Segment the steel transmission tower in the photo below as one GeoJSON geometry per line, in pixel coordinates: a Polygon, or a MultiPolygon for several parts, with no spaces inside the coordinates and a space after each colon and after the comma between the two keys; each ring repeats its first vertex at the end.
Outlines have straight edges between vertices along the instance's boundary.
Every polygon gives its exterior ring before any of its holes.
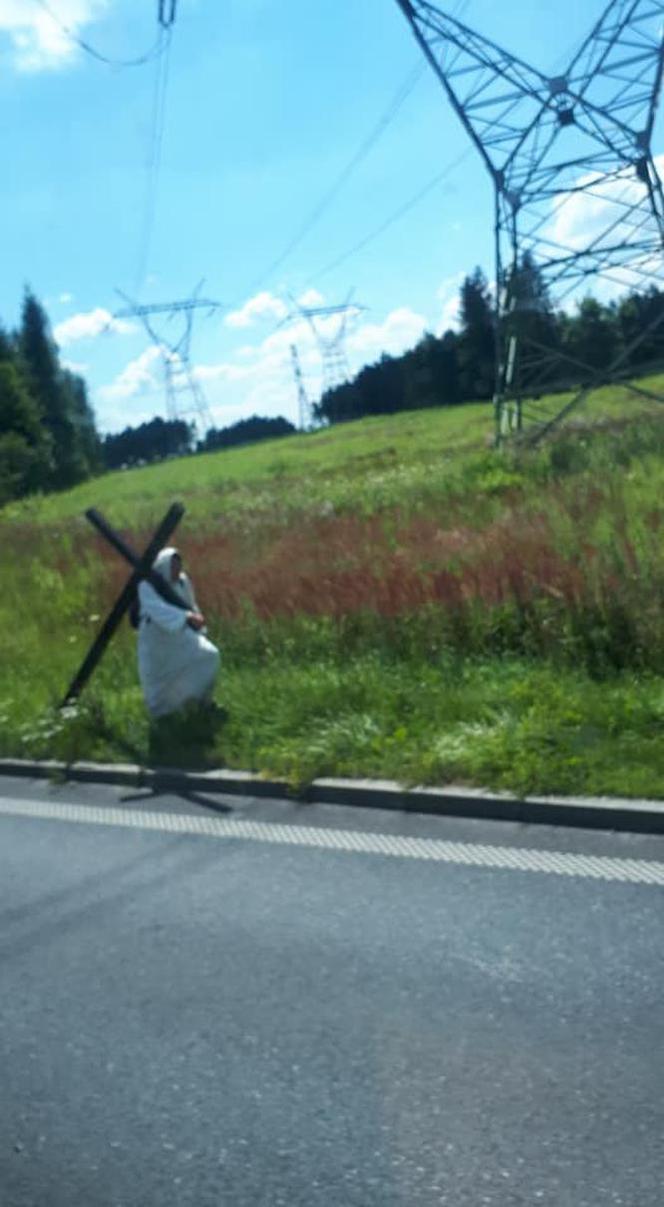
{"type": "Polygon", "coordinates": [[[303,317],[308,323],[320,352],[322,363],[322,380],[321,397],[327,392],[345,383],[350,376],[345,343],[348,331],[348,321],[363,311],[365,307],[351,302],[351,293],[344,303],[337,305],[306,307],[291,299],[292,310],[285,322],[292,323],[303,317]]]}
{"type": "Polygon", "coordinates": [[[205,394],[200,383],[196,378],[191,360],[191,343],[194,319],[197,312],[204,309],[209,315],[221,307],[219,303],[198,297],[202,285],[202,281],[190,298],[170,303],[147,305],[136,304],[120,291],[116,291],[127,303],[127,307],[116,312],[115,318],[132,317],[140,319],[153,344],[159,351],[163,370],[167,417],[171,420],[192,419],[200,436],[214,425],[205,394]],[[183,325],[176,339],[164,335],[165,324],[177,317],[182,320],[183,325]],[[155,325],[155,320],[160,320],[160,331],[155,325]]]}
{"type": "Polygon", "coordinates": [[[652,152],[652,137],[664,66],[664,0],[612,0],[564,73],[548,77],[425,0],[397,0],[463,125],[477,147],[494,183],[495,195],[496,299],[496,406],[497,441],[515,432],[534,444],[599,386],[620,381],[635,393],[664,401],[664,397],[639,388],[633,379],[664,362],[664,313],[660,311],[614,360],[600,370],[579,362],[563,350],[553,313],[578,299],[584,287],[645,293],[662,283],[664,260],[664,196],[652,152]],[[567,400],[544,397],[567,390],[567,400]]]}
{"type": "Polygon", "coordinates": [[[305,385],[298,351],[297,346],[293,343],[290,348],[294,376],[298,399],[298,423],[301,431],[305,431],[313,425],[313,414],[312,409],[305,385]]]}

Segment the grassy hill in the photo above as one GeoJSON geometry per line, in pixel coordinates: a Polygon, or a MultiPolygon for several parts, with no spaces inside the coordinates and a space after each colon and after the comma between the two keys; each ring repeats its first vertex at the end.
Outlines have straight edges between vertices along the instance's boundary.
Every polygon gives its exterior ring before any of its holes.
{"type": "Polygon", "coordinates": [[[96,537],[82,515],[93,504],[139,546],[174,498],[188,507],[178,538],[223,660],[217,695],[230,714],[201,752],[194,716],[179,719],[168,745],[174,756],[286,775],[296,785],[321,774],[380,775],[412,782],[462,781],[525,790],[664,795],[664,554],[661,549],[664,416],[617,389],[596,395],[587,411],[545,448],[525,455],[491,450],[492,410],[485,405],[404,414],[105,476],[65,493],[11,505],[0,512],[0,667],[0,754],[147,760],[149,729],[135,670],[134,634],[125,624],[76,710],[63,716],[55,707],[125,576],[125,566],[96,537]]]}

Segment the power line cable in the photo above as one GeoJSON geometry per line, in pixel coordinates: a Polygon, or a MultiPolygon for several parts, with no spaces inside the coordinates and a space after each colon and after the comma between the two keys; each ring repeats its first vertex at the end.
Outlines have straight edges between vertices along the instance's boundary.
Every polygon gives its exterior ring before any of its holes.
{"type": "Polygon", "coordinates": [[[333,271],[363,250],[377,239],[420,203],[431,192],[439,185],[443,183],[451,174],[474,150],[469,146],[466,150],[432,178],[413,196],[393,213],[376,228],[348,250],[329,263],[311,277],[304,288],[307,288],[322,277],[333,271]]]}
{"type": "MultiPolygon", "coordinates": [[[[432,192],[438,185],[443,183],[462,162],[471,154],[472,148],[467,148],[463,152],[425,184],[417,193],[401,206],[377,227],[346,252],[341,254],[308,280],[305,289],[322,277],[335,270],[372,243],[404,217],[432,192]]],[[[452,14],[458,20],[469,6],[471,0],[460,0],[452,14]]]]}
{"type": "Polygon", "coordinates": [[[252,293],[275,273],[302,242],[318,222],[355,172],[370,153],[382,135],[388,128],[426,71],[426,64],[418,63],[399,87],[386,110],[332,185],[313,208],[301,226],[277,258],[248,287],[247,292],[252,293]]]}
{"type": "Polygon", "coordinates": [[[46,0],[33,0],[34,4],[41,8],[71,41],[92,58],[109,66],[121,68],[129,68],[142,66],[161,56],[165,49],[164,26],[160,26],[158,37],[149,50],[136,58],[128,59],[117,59],[106,56],[81,37],[68,25],[57,14],[46,0]]]}
{"type": "MultiPolygon", "coordinates": [[[[325,213],[349,180],[354,174],[395,119],[406,101],[428,69],[426,62],[418,62],[399,87],[385,111],[333,184],[324,194],[278,257],[259,275],[249,284],[245,292],[250,295],[266,283],[300,245],[325,213]]],[[[469,6],[471,0],[459,0],[454,14],[458,19],[469,6]]],[[[435,180],[426,186],[425,193],[435,185],[435,180]]],[[[390,225],[397,219],[393,217],[386,225],[390,225]]]]}
{"type": "Polygon", "coordinates": [[[155,220],[161,158],[164,133],[172,30],[177,10],[177,0],[160,0],[158,15],[159,31],[157,39],[148,52],[133,59],[115,59],[103,54],[81,37],[59,17],[47,0],[34,0],[35,4],[44,11],[71,41],[91,57],[107,65],[120,68],[141,66],[155,60],[157,65],[153,98],[150,145],[147,167],[148,176],[142,230],[140,238],[136,284],[137,293],[142,284],[145,274],[155,220]]]}
{"type": "Polygon", "coordinates": [[[162,57],[158,58],[153,97],[150,143],[150,151],[147,163],[147,180],[145,205],[139,247],[138,264],[134,291],[139,294],[145,277],[155,221],[165,124],[168,87],[170,66],[171,28],[167,27],[164,32],[165,51],[162,57]]]}

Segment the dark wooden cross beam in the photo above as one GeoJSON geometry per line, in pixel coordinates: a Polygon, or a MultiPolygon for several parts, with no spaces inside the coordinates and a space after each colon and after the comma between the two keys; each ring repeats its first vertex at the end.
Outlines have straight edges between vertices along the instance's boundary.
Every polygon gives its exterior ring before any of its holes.
{"type": "Polygon", "coordinates": [[[185,512],[184,505],[177,503],[172,505],[151,539],[143,554],[139,556],[111,527],[96,509],[86,511],[86,517],[133,568],[133,572],[114,605],[70,685],[61,705],[63,707],[77,699],[99,663],[114,634],[132,603],[141,580],[149,581],[158,593],[171,604],[185,610],[187,606],[170,585],[161,576],[152,571],[152,565],[158,553],[166,544],[180,522],[185,512]]]}

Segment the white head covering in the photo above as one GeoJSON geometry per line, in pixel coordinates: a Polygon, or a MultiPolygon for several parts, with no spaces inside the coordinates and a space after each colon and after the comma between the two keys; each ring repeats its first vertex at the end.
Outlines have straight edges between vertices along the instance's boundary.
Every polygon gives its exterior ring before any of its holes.
{"type": "Polygon", "coordinates": [[[158,573],[171,585],[171,575],[170,577],[171,565],[173,556],[181,556],[178,549],[174,547],[167,547],[162,549],[153,562],[152,569],[158,573]]]}

